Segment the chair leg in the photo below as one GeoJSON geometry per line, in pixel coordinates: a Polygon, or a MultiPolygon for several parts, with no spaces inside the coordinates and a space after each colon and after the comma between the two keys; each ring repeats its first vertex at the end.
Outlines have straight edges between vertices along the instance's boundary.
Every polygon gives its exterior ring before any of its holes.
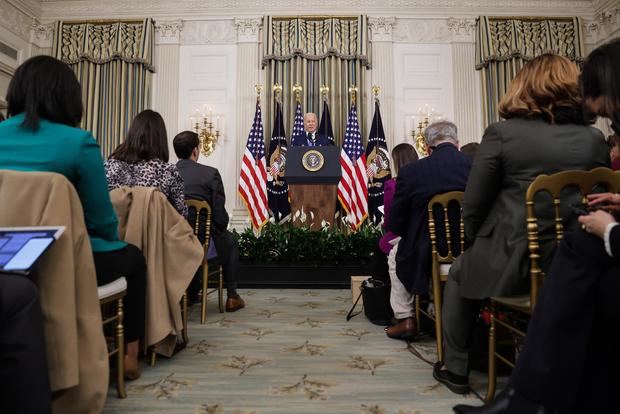
{"type": "Polygon", "coordinates": [[[207,315],[207,307],[208,285],[208,275],[209,271],[207,261],[206,263],[206,259],[203,264],[202,290],[201,303],[201,324],[205,324],[207,315]]]}
{"type": "Polygon", "coordinates": [[[150,350],[150,366],[155,366],[156,363],[157,355],[154,347],[153,346],[150,350]]]}
{"type": "Polygon", "coordinates": [[[493,400],[495,395],[496,387],[496,359],[495,355],[496,347],[496,335],[495,314],[496,308],[494,302],[491,305],[490,319],[489,338],[488,371],[488,388],[486,397],[486,401],[489,402],[493,400]]]}
{"type": "Polygon", "coordinates": [[[123,321],[124,317],[123,298],[119,298],[117,301],[117,324],[116,328],[117,364],[117,393],[119,398],[123,399],[127,397],[124,379],[124,358],[125,354],[124,345],[124,328],[123,321]]]}
{"type": "Polygon", "coordinates": [[[442,310],[441,282],[438,275],[434,274],[433,277],[432,283],[435,319],[435,328],[437,352],[437,357],[439,362],[443,363],[443,343],[442,310]]]}
{"type": "Polygon", "coordinates": [[[183,330],[182,334],[183,340],[185,345],[187,345],[189,341],[188,340],[188,296],[187,291],[186,291],[183,296],[182,301],[182,312],[183,316],[182,320],[183,326],[183,330]]]}
{"type": "Polygon", "coordinates": [[[219,309],[220,313],[224,313],[224,309],[223,288],[223,271],[221,265],[219,268],[219,274],[218,295],[218,299],[219,309]]]}
{"type": "Polygon", "coordinates": [[[420,328],[421,324],[420,311],[420,295],[414,295],[414,308],[415,324],[416,334],[420,334],[421,330],[420,328]]]}

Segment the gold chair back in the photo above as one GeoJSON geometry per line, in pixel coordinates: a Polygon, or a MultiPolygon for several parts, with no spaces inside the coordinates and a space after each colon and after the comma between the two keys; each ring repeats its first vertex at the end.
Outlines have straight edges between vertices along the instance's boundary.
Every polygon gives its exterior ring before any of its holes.
{"type": "MultiPolygon", "coordinates": [[[[433,260],[441,264],[451,264],[458,255],[454,253],[451,237],[450,223],[448,213],[448,206],[452,203],[457,202],[460,208],[463,202],[464,192],[460,191],[453,191],[434,196],[428,203],[428,217],[429,231],[432,249],[433,260]],[[443,257],[438,250],[437,243],[437,239],[438,231],[434,215],[434,205],[440,205],[443,211],[444,225],[444,234],[446,235],[447,249],[447,254],[443,257]]],[[[461,253],[464,249],[464,240],[465,236],[462,214],[459,221],[460,249],[461,253]]]]}
{"type": "Polygon", "coordinates": [[[188,208],[188,221],[192,227],[195,235],[196,235],[203,245],[205,255],[204,258],[205,263],[207,259],[207,252],[209,247],[211,231],[211,207],[207,201],[189,199],[185,201],[188,208]],[[203,213],[205,217],[204,226],[200,226],[201,222],[200,218],[203,213]]]}
{"type": "MultiPolygon", "coordinates": [[[[561,213],[561,192],[568,187],[577,188],[582,196],[592,193],[597,186],[603,186],[609,192],[620,192],[620,174],[602,166],[589,171],[566,171],[550,175],[540,175],[531,183],[526,193],[527,227],[528,247],[529,251],[531,287],[530,296],[531,309],[534,309],[535,303],[544,278],[544,273],[540,267],[540,250],[538,220],[536,215],[534,199],[538,193],[543,192],[550,194],[553,200],[554,211],[555,235],[557,243],[563,238],[564,232],[563,219],[561,213]]],[[[581,201],[586,202],[585,197],[581,201]]]]}

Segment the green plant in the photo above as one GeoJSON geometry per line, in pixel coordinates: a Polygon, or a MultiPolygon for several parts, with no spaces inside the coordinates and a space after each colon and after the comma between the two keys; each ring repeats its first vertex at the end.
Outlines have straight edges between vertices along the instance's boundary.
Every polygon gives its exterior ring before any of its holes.
{"type": "Polygon", "coordinates": [[[240,233],[234,231],[240,250],[241,260],[265,262],[288,262],[362,260],[369,259],[372,255],[381,233],[380,227],[370,224],[365,224],[355,233],[346,228],[343,230],[336,227],[326,227],[317,231],[312,231],[304,227],[295,227],[287,223],[279,224],[268,222],[257,236],[251,228],[246,229],[240,233]]]}

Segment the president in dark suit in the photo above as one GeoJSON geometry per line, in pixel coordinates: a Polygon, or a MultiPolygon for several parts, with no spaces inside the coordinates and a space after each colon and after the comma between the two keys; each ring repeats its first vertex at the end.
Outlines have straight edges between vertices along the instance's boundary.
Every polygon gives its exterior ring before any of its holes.
{"type": "Polygon", "coordinates": [[[317,131],[318,125],[318,119],[316,113],[306,113],[304,116],[304,131],[303,136],[297,137],[296,141],[291,144],[297,146],[324,146],[333,145],[333,143],[326,135],[322,134],[317,131]]]}
{"type": "MultiPolygon", "coordinates": [[[[226,312],[233,312],[244,307],[244,302],[238,294],[236,290],[239,265],[239,248],[234,236],[227,229],[229,218],[225,208],[225,194],[222,179],[217,169],[197,162],[199,155],[199,139],[197,133],[190,131],[185,131],[178,134],[173,141],[174,150],[179,160],[176,165],[180,174],[183,179],[186,199],[194,199],[208,202],[212,209],[212,225],[211,236],[217,251],[217,259],[222,265],[227,291],[226,312]]],[[[201,284],[199,277],[195,277],[190,288],[190,295],[198,290],[201,284]]],[[[202,275],[200,268],[197,275],[202,275]]]]}
{"type": "MultiPolygon", "coordinates": [[[[396,272],[399,280],[406,289],[397,289],[409,298],[394,298],[390,300],[410,302],[414,294],[427,295],[431,273],[431,246],[428,225],[428,203],[433,196],[450,191],[464,191],[471,166],[471,159],[458,150],[457,126],[450,122],[442,121],[428,125],[425,134],[426,142],[430,152],[429,156],[418,161],[405,165],[398,174],[394,199],[390,215],[388,230],[401,237],[396,255],[396,272]]],[[[415,330],[412,314],[392,327],[388,328],[387,333],[389,337],[409,337],[415,330]]],[[[459,211],[453,211],[449,216],[451,221],[456,220],[451,228],[458,229],[459,211]]],[[[437,228],[444,228],[439,222],[437,228]]],[[[438,220],[443,215],[435,215],[438,220]]]]}

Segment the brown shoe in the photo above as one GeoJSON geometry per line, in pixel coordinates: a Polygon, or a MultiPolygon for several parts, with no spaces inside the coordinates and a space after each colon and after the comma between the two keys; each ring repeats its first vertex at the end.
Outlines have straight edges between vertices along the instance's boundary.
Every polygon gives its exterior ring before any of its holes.
{"type": "Polygon", "coordinates": [[[243,299],[241,297],[237,296],[238,297],[228,297],[225,307],[226,312],[234,312],[245,307],[245,303],[243,299]]]}
{"type": "Polygon", "coordinates": [[[386,328],[385,329],[387,336],[394,339],[410,340],[414,340],[416,332],[415,322],[413,318],[410,317],[402,319],[396,324],[386,328]]]}
{"type": "Polygon", "coordinates": [[[141,375],[138,359],[135,357],[128,355],[124,355],[124,376],[126,380],[137,380],[141,375]]]}

